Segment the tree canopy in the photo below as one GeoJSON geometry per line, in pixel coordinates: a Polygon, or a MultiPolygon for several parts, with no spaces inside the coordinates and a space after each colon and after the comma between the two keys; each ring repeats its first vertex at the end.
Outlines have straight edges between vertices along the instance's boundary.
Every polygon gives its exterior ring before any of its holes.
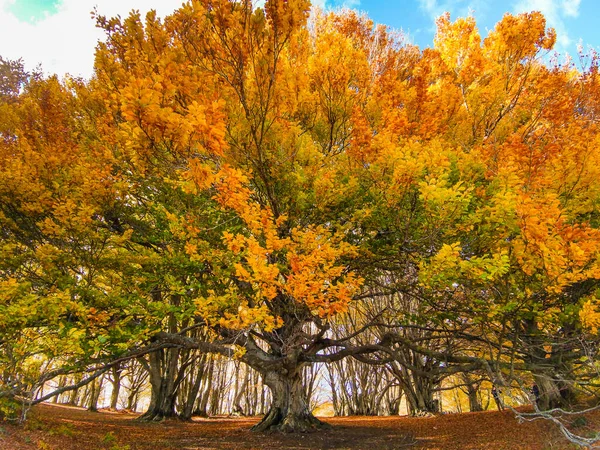
{"type": "MultiPolygon", "coordinates": [[[[434,47],[420,50],[389,29],[351,11],[311,13],[308,0],[267,0],[263,8],[254,8],[250,1],[192,0],[166,18],[133,13],[124,19],[95,16],[107,39],[97,45],[94,77],[90,81],[25,75],[21,63],[0,61],[0,396],[32,398],[41,384],[59,375],[85,371],[90,381],[119,362],[152,352],[174,355],[192,349],[237,358],[259,372],[272,394],[271,409],[256,429],[301,430],[321,426],[308,407],[302,373],[307,366],[350,358],[369,364],[399,364],[422,375],[426,370],[405,356],[408,351],[431,359],[433,377],[480,371],[500,386],[535,381],[540,387],[544,409],[563,402],[577,386],[594,391],[597,381],[586,344],[597,341],[600,318],[598,282],[600,278],[600,159],[598,125],[600,89],[597,55],[581,55],[581,67],[549,59],[556,37],[539,12],[505,16],[483,40],[472,18],[439,17],[434,47]]],[[[168,414],[169,406],[159,400],[161,372],[155,362],[150,418],[168,414]]]]}

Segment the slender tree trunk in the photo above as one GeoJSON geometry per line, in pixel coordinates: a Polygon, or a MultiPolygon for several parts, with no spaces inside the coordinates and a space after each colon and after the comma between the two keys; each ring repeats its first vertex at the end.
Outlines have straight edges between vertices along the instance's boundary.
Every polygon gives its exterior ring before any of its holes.
{"type": "Polygon", "coordinates": [[[212,389],[213,379],[215,364],[214,359],[210,359],[207,361],[208,367],[208,373],[205,382],[205,386],[200,397],[196,414],[203,417],[208,417],[208,405],[212,389]]]}
{"type": "MultiPolygon", "coordinates": [[[[67,405],[68,404],[74,406],[76,406],[78,401],[78,397],[81,392],[81,388],[79,388],[72,390],[68,395],[67,405]]],[[[82,374],[77,374],[79,375],[76,375],[71,379],[68,381],[72,384],[76,384],[80,382],[82,378],[82,374]]]]}
{"type": "Polygon", "coordinates": [[[201,383],[204,377],[205,373],[205,355],[202,355],[198,360],[198,365],[196,369],[196,376],[186,398],[182,414],[182,418],[186,420],[191,419],[193,412],[195,404],[198,398],[198,394],[200,390],[201,383]]]}
{"type": "Polygon", "coordinates": [[[210,398],[210,415],[214,416],[220,413],[224,395],[226,378],[226,371],[223,366],[222,361],[215,361],[216,367],[216,371],[213,375],[212,391],[210,398]]]}
{"type": "MultiPolygon", "coordinates": [[[[57,388],[61,388],[65,386],[67,381],[66,376],[60,376],[59,379],[57,386],[57,388]]],[[[61,395],[59,394],[53,397],[52,403],[56,403],[55,404],[59,403],[59,402],[61,395]]]]}
{"type": "Polygon", "coordinates": [[[232,407],[232,413],[238,415],[245,415],[245,412],[241,405],[241,401],[242,397],[246,392],[248,385],[249,380],[248,379],[249,376],[247,367],[243,382],[240,387],[239,379],[240,375],[239,365],[238,367],[235,385],[235,390],[233,402],[232,407]]]}
{"type": "Polygon", "coordinates": [[[265,414],[267,398],[266,400],[266,392],[265,394],[266,389],[264,385],[262,384],[261,383],[260,402],[260,409],[259,413],[261,414],[265,414]]]}
{"type": "Polygon", "coordinates": [[[133,390],[132,390],[128,396],[126,409],[130,411],[135,411],[137,404],[137,391],[133,390]]]}
{"type": "Polygon", "coordinates": [[[98,402],[102,387],[102,378],[101,377],[99,381],[95,380],[91,382],[89,397],[88,406],[88,410],[92,412],[98,412],[98,402]]]}
{"type": "Polygon", "coordinates": [[[328,373],[328,380],[331,391],[332,397],[332,404],[335,416],[340,416],[341,414],[340,402],[338,398],[337,377],[336,378],[334,363],[326,365],[327,375],[328,373]]]}
{"type": "Polygon", "coordinates": [[[117,366],[112,368],[112,387],[110,407],[113,411],[117,409],[120,390],[121,384],[121,368],[117,366]]]}

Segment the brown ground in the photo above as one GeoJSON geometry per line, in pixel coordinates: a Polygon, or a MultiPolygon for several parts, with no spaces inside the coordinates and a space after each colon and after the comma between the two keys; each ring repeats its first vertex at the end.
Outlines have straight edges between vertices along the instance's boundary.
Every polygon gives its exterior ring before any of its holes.
{"type": "Polygon", "coordinates": [[[551,425],[542,421],[519,424],[511,411],[452,414],[429,418],[381,417],[326,418],[327,422],[334,426],[331,430],[305,434],[289,435],[279,433],[263,434],[253,433],[248,430],[258,419],[234,418],[198,419],[193,422],[168,421],[161,423],[140,423],[133,420],[135,416],[131,414],[108,412],[92,413],[79,408],[54,405],[39,405],[32,412],[26,425],[20,426],[0,423],[0,450],[7,450],[147,450],[170,449],[187,450],[210,449],[364,449],[372,450],[391,449],[409,449],[480,450],[487,449],[542,450],[574,448],[561,439],[559,432],[551,425]]]}

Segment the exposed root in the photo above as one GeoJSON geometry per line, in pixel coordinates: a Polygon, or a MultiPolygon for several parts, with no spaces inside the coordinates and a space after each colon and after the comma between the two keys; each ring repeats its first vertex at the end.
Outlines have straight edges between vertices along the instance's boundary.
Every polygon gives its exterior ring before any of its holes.
{"type": "Polygon", "coordinates": [[[148,411],[135,419],[136,421],[141,422],[162,422],[166,420],[178,420],[185,421],[187,420],[176,414],[165,414],[160,412],[152,411],[148,411]]]}
{"type": "Polygon", "coordinates": [[[283,416],[280,408],[272,408],[267,414],[259,423],[252,427],[252,431],[259,432],[271,432],[278,431],[288,433],[303,432],[312,432],[325,429],[331,429],[330,425],[318,419],[311,414],[303,414],[299,416],[291,415],[283,416]]]}

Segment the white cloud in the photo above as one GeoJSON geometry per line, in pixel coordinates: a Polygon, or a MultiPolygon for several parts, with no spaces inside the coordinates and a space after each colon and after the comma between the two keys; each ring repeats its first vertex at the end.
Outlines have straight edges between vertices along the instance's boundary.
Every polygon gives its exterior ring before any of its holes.
{"type": "Polygon", "coordinates": [[[562,3],[562,11],[563,9],[565,15],[571,17],[577,17],[579,14],[579,8],[581,0],[564,0],[560,3],[562,3]]]}
{"type": "Polygon", "coordinates": [[[479,20],[483,19],[489,10],[491,3],[495,0],[418,0],[420,8],[429,16],[432,21],[430,31],[436,32],[435,20],[445,12],[449,12],[452,18],[465,17],[476,15],[479,20]]]}
{"type": "MultiPolygon", "coordinates": [[[[335,7],[344,8],[355,9],[359,7],[360,5],[360,0],[341,0],[343,1],[338,1],[334,2],[335,7]]],[[[325,3],[327,3],[326,1],[322,0],[320,1],[314,1],[313,4],[317,4],[322,3],[321,7],[325,7],[325,3]]]]}
{"type": "MultiPolygon", "coordinates": [[[[573,45],[573,41],[568,34],[564,19],[578,17],[581,0],[515,0],[514,5],[513,12],[517,13],[535,11],[541,11],[547,19],[547,25],[556,29],[557,37],[557,49],[560,51],[565,51],[573,45]]],[[[474,12],[480,20],[487,11],[494,0],[418,0],[421,9],[433,19],[434,19],[446,11],[450,12],[453,18],[467,16],[474,12]]]]}
{"type": "MultiPolygon", "coordinates": [[[[76,76],[90,77],[93,69],[94,51],[97,41],[104,38],[104,32],[96,28],[90,13],[96,6],[99,14],[109,17],[119,15],[124,18],[133,10],[139,10],[143,17],[148,10],[155,9],[162,18],[181,6],[184,0],[61,0],[56,13],[51,15],[46,14],[42,19],[32,22],[21,21],[10,11],[10,7],[16,0],[0,0],[0,56],[10,59],[23,58],[28,70],[34,69],[40,63],[45,73],[63,75],[67,73],[76,76]]],[[[360,4],[360,0],[313,0],[312,4],[324,9],[333,5],[355,7],[360,4]]],[[[256,0],[255,5],[264,5],[264,0],[256,0]]]]}
{"type": "Polygon", "coordinates": [[[519,0],[516,4],[514,10],[517,13],[522,12],[539,11],[543,13],[547,22],[547,26],[553,27],[556,31],[557,35],[557,50],[562,51],[566,51],[574,44],[568,33],[564,21],[564,17],[577,17],[579,13],[580,0],[519,0]]]}
{"type": "Polygon", "coordinates": [[[421,9],[425,11],[430,17],[434,19],[438,17],[442,13],[444,12],[442,7],[437,0],[418,0],[421,9]]]}
{"type": "Polygon", "coordinates": [[[96,5],[100,14],[111,17],[116,15],[127,16],[131,10],[138,9],[142,15],[153,8],[162,16],[171,13],[182,4],[182,0],[101,0],[63,0],[56,13],[33,23],[19,21],[9,10],[9,6],[15,0],[0,0],[0,55],[9,59],[23,58],[27,68],[31,69],[40,64],[46,73],[56,73],[60,75],[67,73],[76,76],[89,77],[92,72],[95,46],[98,40],[104,38],[104,33],[96,28],[90,14],[96,5]]]}
{"type": "Polygon", "coordinates": [[[449,12],[452,17],[465,17],[471,15],[474,11],[480,16],[488,9],[490,0],[418,0],[420,8],[432,19],[436,19],[445,12],[449,12]]]}

